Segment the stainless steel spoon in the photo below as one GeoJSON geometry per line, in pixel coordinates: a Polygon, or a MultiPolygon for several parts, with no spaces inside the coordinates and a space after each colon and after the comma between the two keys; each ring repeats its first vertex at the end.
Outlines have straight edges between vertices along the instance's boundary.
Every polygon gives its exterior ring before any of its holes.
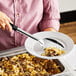
{"type": "MultiPolygon", "coordinates": [[[[44,46],[45,44],[44,43],[44,39],[39,39],[35,37],[31,34],[25,31],[20,28],[19,28],[15,25],[10,23],[10,25],[11,25],[13,30],[16,31],[17,31],[28,36],[29,37],[39,42],[42,47],[45,48],[44,46]]],[[[49,38],[45,38],[45,40],[48,40],[57,44],[64,48],[64,47],[61,43],[56,40],[49,38]]]]}

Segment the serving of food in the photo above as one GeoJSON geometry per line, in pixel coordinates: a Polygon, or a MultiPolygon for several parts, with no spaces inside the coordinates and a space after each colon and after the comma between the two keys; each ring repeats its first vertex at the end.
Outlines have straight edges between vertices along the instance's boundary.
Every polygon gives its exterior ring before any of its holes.
{"type": "Polygon", "coordinates": [[[54,47],[49,47],[44,49],[44,53],[40,54],[43,56],[50,56],[48,57],[53,56],[58,56],[65,53],[66,52],[58,48],[54,47]]]}
{"type": "Polygon", "coordinates": [[[15,56],[8,57],[4,57],[0,58],[0,76],[47,76],[60,73],[63,71],[62,66],[58,64],[59,63],[55,61],[57,60],[50,60],[38,58],[27,53],[22,53],[24,54],[20,54],[15,56]]]}

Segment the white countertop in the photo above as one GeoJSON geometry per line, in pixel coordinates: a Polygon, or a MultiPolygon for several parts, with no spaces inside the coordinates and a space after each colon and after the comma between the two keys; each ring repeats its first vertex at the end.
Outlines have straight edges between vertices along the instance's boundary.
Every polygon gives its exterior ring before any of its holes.
{"type": "Polygon", "coordinates": [[[73,69],[74,70],[76,71],[76,44],[75,44],[73,49],[72,49],[71,53],[70,53],[66,56],[64,58],[67,62],[73,69]]]}

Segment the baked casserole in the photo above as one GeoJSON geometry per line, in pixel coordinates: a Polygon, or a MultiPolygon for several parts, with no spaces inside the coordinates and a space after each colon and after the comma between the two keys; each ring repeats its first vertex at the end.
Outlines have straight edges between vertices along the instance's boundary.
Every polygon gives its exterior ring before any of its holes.
{"type": "Polygon", "coordinates": [[[0,76],[47,76],[59,73],[61,73],[61,69],[59,68],[62,67],[58,65],[54,60],[50,60],[42,59],[38,58],[27,53],[23,53],[25,54],[15,55],[17,56],[6,57],[0,58],[0,76]]]}

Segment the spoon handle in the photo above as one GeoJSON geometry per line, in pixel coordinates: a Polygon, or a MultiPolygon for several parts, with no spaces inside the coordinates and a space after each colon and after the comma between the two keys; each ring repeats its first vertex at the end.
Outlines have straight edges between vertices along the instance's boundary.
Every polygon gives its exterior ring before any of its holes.
{"type": "Polygon", "coordinates": [[[11,25],[13,30],[16,31],[17,31],[28,36],[29,37],[30,37],[35,40],[40,42],[39,39],[38,39],[31,34],[19,28],[15,25],[10,23],[10,25],[11,25]]]}

